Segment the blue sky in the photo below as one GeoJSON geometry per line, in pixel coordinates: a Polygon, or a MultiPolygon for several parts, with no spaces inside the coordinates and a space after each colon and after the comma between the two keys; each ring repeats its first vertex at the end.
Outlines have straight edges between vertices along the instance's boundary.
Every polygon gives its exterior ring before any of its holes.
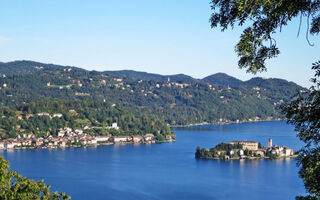
{"type": "MultiPolygon", "coordinates": [[[[239,38],[242,28],[237,28],[223,32],[218,29],[212,30],[209,23],[210,11],[209,0],[118,0],[53,0],[30,0],[26,1],[10,0],[2,0],[1,4],[0,17],[0,61],[5,62],[24,59],[42,62],[76,66],[91,70],[112,70],[129,69],[164,74],[172,74],[183,73],[197,78],[201,78],[219,72],[224,72],[241,79],[246,80],[254,76],[238,68],[237,63],[238,59],[234,51],[234,47],[239,38]]],[[[276,58],[268,61],[268,72],[259,74],[255,76],[284,78],[304,86],[310,86],[309,80],[314,74],[311,68],[311,63],[319,60],[320,44],[319,37],[311,37],[311,41],[315,42],[315,47],[310,47],[305,39],[306,23],[302,27],[300,37],[296,38],[298,25],[297,19],[275,37],[282,53],[276,58]]]]}

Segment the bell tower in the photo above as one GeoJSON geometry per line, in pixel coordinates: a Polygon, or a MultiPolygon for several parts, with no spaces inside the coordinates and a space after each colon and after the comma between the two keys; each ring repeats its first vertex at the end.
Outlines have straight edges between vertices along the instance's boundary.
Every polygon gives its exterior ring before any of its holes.
{"type": "Polygon", "coordinates": [[[272,146],[272,139],[270,137],[268,140],[268,147],[271,148],[272,146]]]}

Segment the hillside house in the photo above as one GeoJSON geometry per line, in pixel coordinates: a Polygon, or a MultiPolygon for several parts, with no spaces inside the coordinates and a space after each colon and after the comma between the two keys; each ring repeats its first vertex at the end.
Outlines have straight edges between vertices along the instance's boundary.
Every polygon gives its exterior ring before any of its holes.
{"type": "Polygon", "coordinates": [[[51,116],[54,118],[56,117],[59,118],[63,117],[63,114],[59,113],[56,113],[51,116]]]}

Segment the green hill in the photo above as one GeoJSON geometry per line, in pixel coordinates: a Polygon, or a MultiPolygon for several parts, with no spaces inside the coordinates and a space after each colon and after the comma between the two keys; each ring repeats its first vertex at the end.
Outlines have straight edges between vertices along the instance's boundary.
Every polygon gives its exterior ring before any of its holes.
{"type": "MultiPolygon", "coordinates": [[[[153,79],[148,79],[134,78],[138,75],[130,75],[130,71],[126,71],[127,75],[106,74],[106,72],[88,71],[84,69],[43,64],[44,68],[33,72],[23,73],[19,71],[20,67],[14,70],[15,74],[0,78],[0,101],[3,106],[14,105],[19,105],[45,99],[55,98],[69,100],[105,100],[123,107],[136,115],[145,114],[150,115],[159,119],[163,120],[172,125],[183,125],[206,122],[211,123],[238,121],[269,120],[282,118],[277,106],[286,101],[299,90],[303,88],[291,82],[279,79],[268,79],[264,80],[260,78],[253,79],[236,86],[232,86],[223,82],[209,83],[202,81],[195,81],[193,82],[185,81],[182,74],[182,79],[175,81],[170,79],[169,83],[167,77],[163,80],[158,80],[155,75],[153,79]]],[[[228,78],[229,82],[231,81],[235,82],[233,78],[228,78]]],[[[32,63],[27,62],[29,69],[32,63]]],[[[20,63],[23,66],[24,61],[20,63]]]]}
{"type": "Polygon", "coordinates": [[[0,126],[1,130],[0,134],[0,138],[4,139],[9,138],[14,138],[19,135],[32,133],[39,137],[50,135],[57,136],[57,129],[68,127],[75,129],[84,129],[86,133],[93,135],[104,135],[108,134],[117,135],[143,135],[151,133],[157,136],[158,134],[163,135],[171,133],[170,128],[164,123],[156,118],[144,115],[134,115],[122,108],[103,101],[70,101],[54,99],[46,100],[34,102],[17,106],[5,107],[0,108],[0,126]],[[117,123],[119,130],[110,129],[112,123],[117,123]]]}
{"type": "Polygon", "coordinates": [[[18,74],[24,74],[38,72],[38,71],[50,69],[51,70],[59,70],[65,68],[75,68],[73,67],[67,66],[63,66],[51,64],[46,64],[32,61],[28,61],[24,60],[22,61],[18,61],[8,62],[6,63],[0,62],[0,73],[3,74],[7,75],[18,74]]]}
{"type": "Polygon", "coordinates": [[[196,82],[197,80],[189,76],[183,74],[171,75],[162,75],[144,72],[142,72],[131,70],[121,70],[119,71],[107,71],[101,72],[104,74],[119,77],[141,80],[145,80],[150,81],[150,80],[159,81],[165,81],[169,80],[179,82],[187,83],[196,82]]]}
{"type": "Polygon", "coordinates": [[[202,81],[212,84],[218,85],[229,86],[237,86],[243,83],[241,80],[235,78],[224,73],[217,73],[210,76],[208,76],[202,79],[202,81]]]}

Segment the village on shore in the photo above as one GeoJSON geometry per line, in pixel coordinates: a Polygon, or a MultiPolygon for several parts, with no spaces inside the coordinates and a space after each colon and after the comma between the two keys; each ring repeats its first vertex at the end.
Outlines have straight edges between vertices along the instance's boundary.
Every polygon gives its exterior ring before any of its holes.
{"type": "Polygon", "coordinates": [[[259,142],[253,141],[248,141],[244,140],[240,141],[232,141],[229,143],[219,143],[216,147],[209,149],[197,147],[195,155],[196,158],[205,159],[229,160],[248,159],[263,159],[263,158],[267,159],[288,158],[294,158],[297,156],[296,152],[292,149],[284,145],[283,146],[273,145],[271,137],[268,141],[268,147],[263,147],[259,142]]]}
{"type": "MultiPolygon", "coordinates": [[[[92,136],[86,133],[81,129],[73,129],[69,127],[64,128],[60,128],[57,133],[57,136],[50,135],[46,137],[37,137],[33,134],[28,134],[18,135],[17,138],[10,138],[0,142],[0,150],[21,149],[44,148],[62,148],[71,147],[92,146],[99,145],[118,144],[135,143],[133,144],[146,143],[157,143],[154,134],[149,133],[144,135],[122,136],[102,135],[104,136],[92,136]]],[[[170,142],[175,141],[175,138],[171,135],[165,135],[165,140],[160,142],[170,142]]],[[[119,128],[117,123],[113,123],[110,128],[118,130],[119,128]]]]}

